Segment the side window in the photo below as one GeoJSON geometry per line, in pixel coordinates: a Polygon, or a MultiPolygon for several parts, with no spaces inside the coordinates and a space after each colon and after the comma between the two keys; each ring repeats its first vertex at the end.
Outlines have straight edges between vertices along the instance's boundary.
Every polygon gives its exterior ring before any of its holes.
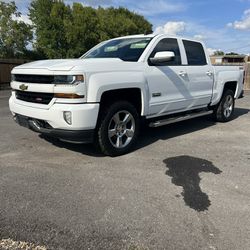
{"type": "Polygon", "coordinates": [[[187,57],[188,63],[188,65],[206,65],[207,63],[207,62],[205,54],[204,49],[201,43],[191,41],[183,40],[183,42],[185,49],[187,57]]]}
{"type": "Polygon", "coordinates": [[[178,44],[177,39],[171,38],[165,38],[167,39],[162,39],[156,46],[152,53],[151,52],[150,58],[154,57],[157,52],[167,51],[171,51],[174,52],[175,56],[175,57],[174,61],[164,63],[163,65],[181,65],[181,59],[180,52],[178,44]]]}

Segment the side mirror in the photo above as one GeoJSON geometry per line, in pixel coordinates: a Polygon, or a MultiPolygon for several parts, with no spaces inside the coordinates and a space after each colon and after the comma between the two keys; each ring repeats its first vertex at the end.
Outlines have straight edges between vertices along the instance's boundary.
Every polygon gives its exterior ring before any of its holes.
{"type": "Polygon", "coordinates": [[[155,65],[159,65],[163,63],[173,61],[175,57],[175,56],[174,52],[170,51],[163,51],[161,52],[157,52],[154,57],[149,59],[151,63],[155,65]]]}

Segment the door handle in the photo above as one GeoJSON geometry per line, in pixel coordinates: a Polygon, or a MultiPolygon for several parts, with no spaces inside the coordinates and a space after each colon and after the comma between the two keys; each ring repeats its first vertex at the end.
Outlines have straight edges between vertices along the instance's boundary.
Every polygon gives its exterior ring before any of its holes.
{"type": "Polygon", "coordinates": [[[185,77],[187,74],[188,73],[184,71],[180,71],[179,74],[179,76],[185,77]]]}
{"type": "Polygon", "coordinates": [[[209,71],[208,71],[205,73],[209,76],[212,76],[213,74],[213,72],[209,71]]]}

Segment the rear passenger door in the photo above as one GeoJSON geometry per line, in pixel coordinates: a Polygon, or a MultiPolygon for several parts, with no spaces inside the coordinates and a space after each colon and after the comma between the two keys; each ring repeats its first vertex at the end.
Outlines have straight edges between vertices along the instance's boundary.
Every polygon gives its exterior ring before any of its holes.
{"type": "Polygon", "coordinates": [[[189,81],[189,92],[193,99],[193,103],[191,105],[192,108],[197,108],[205,106],[210,103],[212,97],[213,83],[214,82],[213,77],[213,67],[208,63],[208,59],[206,57],[206,53],[204,52],[204,48],[202,44],[194,41],[182,40],[187,59],[187,64],[184,70],[188,77],[189,81]]]}

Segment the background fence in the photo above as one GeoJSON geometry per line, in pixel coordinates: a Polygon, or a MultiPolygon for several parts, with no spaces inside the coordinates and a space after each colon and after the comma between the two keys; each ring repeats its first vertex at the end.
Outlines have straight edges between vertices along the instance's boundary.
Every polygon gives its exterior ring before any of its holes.
{"type": "Polygon", "coordinates": [[[246,62],[245,73],[245,88],[246,90],[250,90],[250,62],[248,62],[247,64],[246,62]]]}
{"type": "MultiPolygon", "coordinates": [[[[16,66],[25,63],[29,62],[28,60],[16,59],[0,59],[0,88],[1,90],[2,86],[6,85],[5,86],[9,84],[11,80],[11,70],[16,66]]],[[[247,62],[245,65],[245,90],[250,90],[250,62],[247,62]]]]}
{"type": "Polygon", "coordinates": [[[18,59],[0,59],[0,88],[9,84],[11,80],[11,70],[16,66],[20,65],[24,63],[29,62],[28,60],[18,59]]]}

